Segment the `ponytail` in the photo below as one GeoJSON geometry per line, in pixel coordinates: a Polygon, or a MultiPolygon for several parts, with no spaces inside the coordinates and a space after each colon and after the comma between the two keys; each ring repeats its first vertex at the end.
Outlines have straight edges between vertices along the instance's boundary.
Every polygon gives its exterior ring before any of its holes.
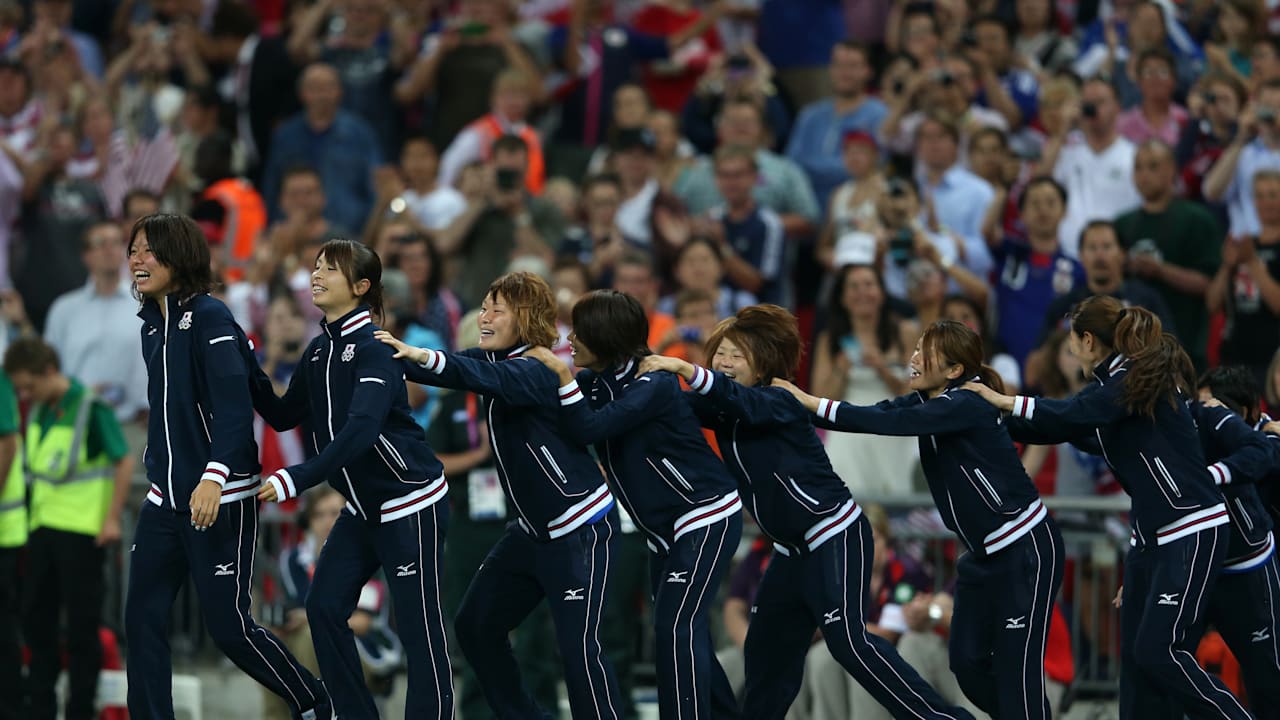
{"type": "Polygon", "coordinates": [[[1139,307],[1124,307],[1117,299],[1107,296],[1093,296],[1081,302],[1071,314],[1071,330],[1079,337],[1088,332],[1105,347],[1119,352],[1129,360],[1122,403],[1129,413],[1153,417],[1158,402],[1167,399],[1176,409],[1180,394],[1193,392],[1195,385],[1194,369],[1187,354],[1175,337],[1164,331],[1160,319],[1147,309],[1139,307]]]}
{"type": "Polygon", "coordinates": [[[985,364],[981,364],[978,370],[977,375],[982,384],[993,389],[998,393],[1005,394],[1005,386],[1001,376],[992,366],[985,364]]]}

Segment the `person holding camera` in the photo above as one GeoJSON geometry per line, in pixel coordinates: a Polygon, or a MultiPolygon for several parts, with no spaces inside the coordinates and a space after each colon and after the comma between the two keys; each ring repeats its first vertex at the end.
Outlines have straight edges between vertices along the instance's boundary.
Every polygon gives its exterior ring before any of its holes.
{"type": "Polygon", "coordinates": [[[1203,184],[1208,173],[1235,136],[1237,119],[1248,98],[1246,86],[1233,76],[1212,72],[1203,77],[1194,91],[1188,96],[1187,103],[1191,121],[1184,127],[1175,149],[1175,153],[1185,197],[1190,200],[1204,202],[1225,226],[1227,218],[1225,205],[1220,202],[1210,202],[1204,197],[1203,184]]]}
{"type": "MultiPolygon", "coordinates": [[[[879,265],[885,293],[892,298],[905,301],[907,294],[907,268],[913,259],[922,258],[931,260],[945,271],[950,271],[963,258],[962,243],[954,234],[937,232],[934,226],[925,222],[919,188],[911,178],[899,176],[888,179],[886,191],[878,203],[879,230],[876,234],[875,256],[880,259],[879,265]]],[[[838,246],[836,256],[842,255],[838,246]]]]}
{"type": "Polygon", "coordinates": [[[1094,78],[1083,83],[1080,103],[1065,103],[1058,109],[1062,116],[1055,125],[1056,131],[1045,144],[1038,173],[1049,174],[1067,189],[1067,213],[1059,227],[1059,237],[1063,251],[1068,257],[1078,258],[1081,232],[1089,221],[1100,219],[1110,220],[1139,204],[1141,199],[1133,186],[1133,169],[1136,146],[1118,134],[1116,123],[1120,107],[1115,89],[1105,80],[1094,78]]]}
{"type": "Polygon", "coordinates": [[[452,284],[465,307],[479,306],[492,279],[503,274],[512,260],[518,257],[531,256],[549,266],[552,257],[551,244],[564,236],[564,220],[553,204],[526,193],[525,182],[530,156],[528,146],[520,136],[504,135],[493,142],[488,161],[476,172],[463,172],[460,189],[469,202],[466,210],[435,236],[436,249],[445,257],[457,257],[461,262],[452,284]]]}
{"type": "Polygon", "coordinates": [[[1203,189],[1205,197],[1212,201],[1227,202],[1231,236],[1257,235],[1261,229],[1254,201],[1253,180],[1258,171],[1280,169],[1280,79],[1267,82],[1261,87],[1254,100],[1240,116],[1235,138],[1223,153],[1205,178],[1203,189]]]}

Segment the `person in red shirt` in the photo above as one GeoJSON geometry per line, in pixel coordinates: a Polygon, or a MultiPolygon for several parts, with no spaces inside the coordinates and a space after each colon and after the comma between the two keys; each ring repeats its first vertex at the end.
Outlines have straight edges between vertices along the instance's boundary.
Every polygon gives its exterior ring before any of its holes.
{"type": "MultiPolygon", "coordinates": [[[[694,90],[699,79],[715,56],[721,51],[721,42],[714,27],[708,27],[705,31],[674,51],[667,59],[648,62],[643,68],[644,85],[656,107],[674,113],[679,113],[694,90]]],[[[688,0],[651,0],[633,17],[632,26],[636,31],[650,35],[665,37],[673,35],[699,21],[703,14],[688,0]]]]}

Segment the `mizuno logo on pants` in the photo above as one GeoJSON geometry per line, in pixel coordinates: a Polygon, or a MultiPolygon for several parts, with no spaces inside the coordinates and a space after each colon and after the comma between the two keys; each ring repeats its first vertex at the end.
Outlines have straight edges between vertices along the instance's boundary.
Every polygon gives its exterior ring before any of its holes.
{"type": "Polygon", "coordinates": [[[1271,638],[1268,628],[1263,628],[1259,630],[1252,631],[1252,642],[1256,643],[1265,641],[1271,638]]]}
{"type": "Polygon", "coordinates": [[[224,564],[216,564],[215,567],[217,568],[214,574],[216,576],[228,576],[234,574],[234,563],[226,563],[224,564]]]}
{"type": "Polygon", "coordinates": [[[1026,616],[1020,616],[1015,618],[1011,617],[1006,619],[1006,624],[1005,629],[1024,629],[1027,627],[1025,622],[1026,616]]]}
{"type": "Polygon", "coordinates": [[[1181,593],[1159,593],[1159,599],[1156,604],[1161,605],[1178,606],[1178,597],[1181,593]]]}
{"type": "Polygon", "coordinates": [[[686,584],[688,580],[683,576],[687,575],[688,571],[676,571],[672,572],[669,572],[669,576],[666,583],[677,583],[686,584]]]}
{"type": "Polygon", "coordinates": [[[583,594],[586,588],[579,588],[575,589],[566,589],[563,601],[580,601],[585,600],[583,594]]]}
{"type": "Polygon", "coordinates": [[[824,625],[840,621],[843,619],[839,613],[838,607],[837,609],[824,613],[824,625]]]}
{"type": "Polygon", "coordinates": [[[406,577],[416,575],[417,571],[413,568],[415,563],[412,562],[407,564],[397,566],[398,571],[396,575],[398,577],[406,577]]]}

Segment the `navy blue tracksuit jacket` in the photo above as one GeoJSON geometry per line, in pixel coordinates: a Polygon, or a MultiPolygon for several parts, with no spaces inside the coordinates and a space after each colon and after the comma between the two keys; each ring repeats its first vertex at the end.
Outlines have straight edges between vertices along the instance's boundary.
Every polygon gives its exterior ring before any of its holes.
{"type": "Polygon", "coordinates": [[[403,363],[393,358],[394,350],[372,337],[375,329],[368,306],[362,306],[332,323],[322,322],[322,331],[307,347],[283,398],[277,397],[266,374],[257,368],[252,385],[254,406],[268,423],[277,429],[289,429],[309,418],[315,455],[303,463],[274,472],[266,481],[275,484],[279,500],[296,497],[306,490],[326,480],[346,498],[356,514],[369,523],[387,522],[414,514],[444,497],[447,491],[442,465],[425,441],[424,430],[411,418],[403,378],[403,363]]]}
{"type": "Polygon", "coordinates": [[[960,537],[968,549],[979,557],[986,557],[1016,542],[1046,518],[1047,512],[1023,467],[1012,442],[1004,428],[1001,413],[976,394],[956,387],[966,381],[959,381],[931,401],[918,392],[864,407],[823,399],[818,408],[819,425],[840,431],[902,436],[919,436],[919,450],[925,477],[946,526],[960,537]]]}
{"type": "Polygon", "coordinates": [[[1273,524],[1260,496],[1256,483],[1264,479],[1271,470],[1280,466],[1280,443],[1253,429],[1237,415],[1225,407],[1210,407],[1193,401],[1188,406],[1196,423],[1209,472],[1225,498],[1228,512],[1231,518],[1231,531],[1223,572],[1243,572],[1262,565],[1274,550],[1273,524]]]}
{"type": "Polygon", "coordinates": [[[580,382],[590,400],[584,403],[582,395],[574,395],[564,409],[563,431],[576,442],[594,445],[602,464],[621,502],[651,545],[665,554],[682,535],[728,517],[742,509],[735,481],[699,433],[690,431],[699,424],[684,398],[678,377],[667,372],[635,376],[637,363],[630,359],[623,368],[598,374],[584,369],[571,389],[580,382]]]}
{"type": "Polygon", "coordinates": [[[470,389],[484,397],[486,417],[499,477],[523,530],[540,541],[556,539],[603,517],[613,505],[613,497],[594,460],[581,444],[566,442],[560,427],[560,408],[581,395],[576,383],[561,388],[556,374],[534,359],[521,356],[528,345],[497,353],[474,349],[452,354],[429,350],[430,360],[419,367],[406,362],[403,366],[407,380],[430,385],[470,389]]]}
{"type": "Polygon", "coordinates": [[[167,296],[167,321],[156,300],[147,300],[140,311],[143,356],[148,369],[148,398],[151,409],[144,463],[151,486],[146,500],[177,512],[187,512],[189,497],[201,480],[213,480],[223,487],[222,504],[256,496],[260,466],[253,436],[253,412],[245,376],[252,354],[248,340],[225,305],[208,295],[195,295],[182,301],[167,296]]]}
{"type": "Polygon", "coordinates": [[[1095,439],[1107,464],[1132,500],[1130,521],[1136,546],[1161,545],[1230,522],[1225,504],[1207,469],[1189,409],[1180,401],[1176,408],[1164,400],[1156,404],[1154,418],[1129,414],[1122,403],[1127,366],[1123,355],[1115,353],[1094,368],[1095,381],[1071,398],[1061,400],[1016,396],[1013,415],[1008,422],[1013,439],[1038,444],[1049,444],[1083,438],[1095,439]]]}

